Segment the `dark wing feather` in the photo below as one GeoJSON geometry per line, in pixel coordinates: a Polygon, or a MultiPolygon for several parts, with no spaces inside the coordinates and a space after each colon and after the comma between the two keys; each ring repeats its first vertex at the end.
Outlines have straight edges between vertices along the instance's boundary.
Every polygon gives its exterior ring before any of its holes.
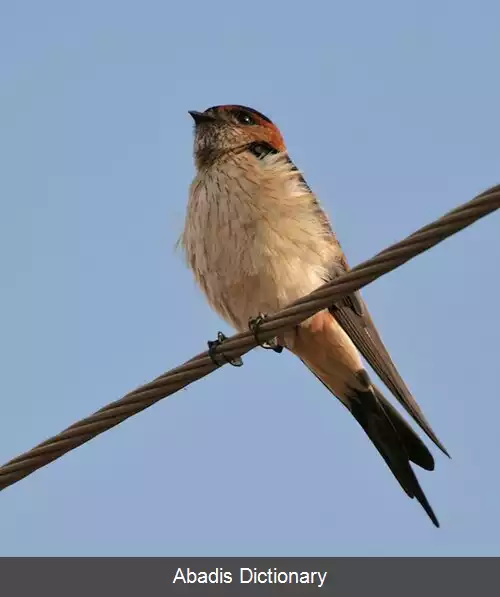
{"type": "MultiPolygon", "coordinates": [[[[364,302],[359,292],[355,292],[330,308],[332,314],[379,377],[395,397],[435,444],[448,456],[448,452],[437,437],[411,393],[397,370],[376,328],[364,302]]],[[[323,223],[325,232],[339,248],[339,257],[336,263],[332,264],[332,279],[349,271],[349,266],[336,235],[332,228],[327,216],[312,192],[311,192],[314,209],[318,217],[323,223]]],[[[299,171],[298,173],[306,189],[311,190],[299,171]]]]}
{"type": "MultiPolygon", "coordinates": [[[[445,454],[450,456],[434,432],[417,403],[396,368],[376,328],[364,302],[360,294],[357,292],[334,305],[329,310],[379,377],[395,397],[429,437],[445,454]]],[[[344,256],[332,269],[332,278],[345,273],[350,269],[349,268],[344,256]]]]}

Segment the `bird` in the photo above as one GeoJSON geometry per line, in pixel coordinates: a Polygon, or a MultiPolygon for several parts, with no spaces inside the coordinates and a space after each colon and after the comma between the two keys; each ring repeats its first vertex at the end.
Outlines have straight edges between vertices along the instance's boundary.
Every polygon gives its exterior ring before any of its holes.
{"type": "MultiPolygon", "coordinates": [[[[257,315],[274,313],[324,284],[349,271],[349,265],[329,218],[303,176],[290,157],[281,131],[267,116],[253,108],[233,104],[213,106],[203,111],[188,111],[194,121],[194,158],[196,173],[190,187],[184,227],[179,240],[188,266],[211,307],[238,332],[248,331],[249,324],[257,315]]],[[[278,347],[294,354],[348,410],[367,435],[406,494],[418,501],[436,527],[439,522],[414,472],[412,463],[428,471],[435,470],[434,457],[420,437],[372,380],[362,361],[362,356],[401,405],[438,448],[449,456],[395,366],[358,291],[324,309],[292,329],[279,334],[275,339],[278,347]]]]}

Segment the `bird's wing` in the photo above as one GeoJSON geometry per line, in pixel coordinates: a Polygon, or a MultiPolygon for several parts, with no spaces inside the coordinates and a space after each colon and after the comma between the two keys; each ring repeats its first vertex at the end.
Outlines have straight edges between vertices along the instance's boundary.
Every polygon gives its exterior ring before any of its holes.
{"type": "MultiPolygon", "coordinates": [[[[344,330],[369,364],[395,397],[429,437],[445,454],[449,456],[448,452],[437,437],[411,393],[396,368],[376,328],[364,302],[358,291],[340,301],[331,307],[330,311],[339,324],[344,330]]],[[[312,209],[323,224],[325,233],[337,247],[338,258],[335,263],[331,264],[331,279],[348,272],[350,268],[336,235],[332,228],[327,215],[301,173],[295,166],[290,158],[288,158],[292,167],[296,172],[305,188],[311,193],[312,209]]]]}
{"type": "MultiPolygon", "coordinates": [[[[330,309],[331,313],[353,342],[357,348],[379,377],[395,397],[429,437],[445,454],[450,456],[434,432],[407,386],[401,377],[388,352],[376,328],[364,301],[358,291],[335,304],[330,309]]],[[[343,253],[342,258],[332,267],[332,277],[336,277],[349,271],[349,267],[343,253]]],[[[333,237],[334,242],[338,243],[337,238],[333,237]]]]}

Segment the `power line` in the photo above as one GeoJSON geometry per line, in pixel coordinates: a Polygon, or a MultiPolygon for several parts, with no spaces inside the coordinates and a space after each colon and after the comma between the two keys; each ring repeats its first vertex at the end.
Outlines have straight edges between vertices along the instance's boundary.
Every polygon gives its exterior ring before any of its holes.
{"type": "MultiPolygon", "coordinates": [[[[471,201],[453,210],[431,224],[422,228],[405,239],[384,250],[371,259],[355,267],[351,271],[328,283],[279,312],[268,316],[259,328],[259,337],[261,341],[271,340],[281,330],[292,327],[349,294],[361,288],[386,273],[390,272],[417,255],[425,251],[500,207],[500,184],[479,195],[471,201]]],[[[208,352],[204,352],[165,374],[129,393],[122,398],[104,407],[88,417],[75,423],[63,431],[0,467],[0,490],[4,489],[107,430],[214,371],[217,367],[208,352]]],[[[214,349],[212,356],[222,356],[221,361],[237,359],[257,345],[253,333],[249,331],[232,336],[214,349]]]]}

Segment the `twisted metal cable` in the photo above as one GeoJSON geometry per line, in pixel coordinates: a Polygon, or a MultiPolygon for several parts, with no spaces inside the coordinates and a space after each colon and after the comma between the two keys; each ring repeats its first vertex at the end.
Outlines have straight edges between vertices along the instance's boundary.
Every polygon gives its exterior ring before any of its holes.
{"type": "MultiPolygon", "coordinates": [[[[274,337],[278,331],[292,327],[347,295],[361,288],[384,274],[389,272],[500,207],[500,184],[482,193],[472,200],[453,210],[431,224],[422,228],[405,239],[384,250],[371,259],[355,267],[347,273],[319,288],[281,311],[267,317],[259,328],[259,339],[264,342],[274,337]]],[[[105,431],[201,378],[218,368],[208,353],[204,352],[165,374],[127,394],[122,398],[104,407],[88,417],[75,423],[57,435],[43,442],[29,451],[11,460],[0,468],[0,490],[4,489],[105,431]]],[[[240,357],[257,345],[253,333],[249,331],[232,336],[216,347],[212,355],[223,356],[227,361],[240,357]]]]}

